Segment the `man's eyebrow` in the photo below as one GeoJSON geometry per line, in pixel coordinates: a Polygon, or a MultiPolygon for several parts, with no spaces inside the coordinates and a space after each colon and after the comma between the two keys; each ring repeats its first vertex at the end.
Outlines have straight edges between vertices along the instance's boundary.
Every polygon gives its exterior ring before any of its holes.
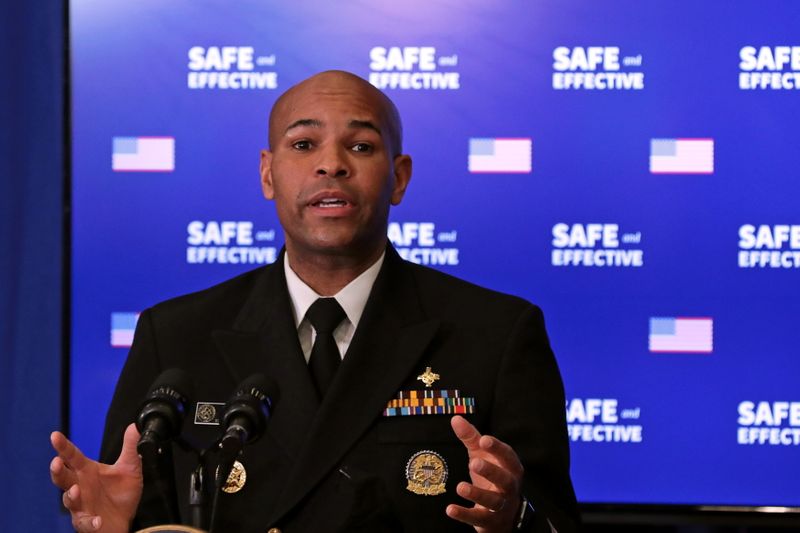
{"type": "Polygon", "coordinates": [[[322,127],[322,121],[315,119],[299,119],[289,125],[286,129],[284,133],[288,133],[293,128],[306,126],[307,127],[315,127],[317,128],[322,127]]]}
{"type": "MultiPolygon", "coordinates": [[[[310,127],[319,128],[323,127],[322,121],[315,119],[299,119],[290,124],[285,131],[286,134],[291,130],[298,127],[310,127]]],[[[361,120],[353,119],[348,122],[348,127],[355,129],[368,129],[372,130],[381,136],[381,130],[372,122],[368,120],[361,120]]]]}
{"type": "Polygon", "coordinates": [[[353,119],[348,123],[348,127],[352,128],[361,129],[370,129],[374,131],[381,136],[381,131],[373,122],[366,120],[357,120],[353,119]]]}

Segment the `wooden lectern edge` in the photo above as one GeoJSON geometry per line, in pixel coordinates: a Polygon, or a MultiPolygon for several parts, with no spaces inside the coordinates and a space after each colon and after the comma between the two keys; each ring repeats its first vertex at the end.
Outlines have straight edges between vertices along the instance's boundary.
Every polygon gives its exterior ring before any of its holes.
{"type": "Polygon", "coordinates": [[[179,532],[184,533],[207,533],[203,530],[183,525],[171,524],[169,525],[164,525],[154,526],[139,530],[135,533],[175,533],[179,532]]]}

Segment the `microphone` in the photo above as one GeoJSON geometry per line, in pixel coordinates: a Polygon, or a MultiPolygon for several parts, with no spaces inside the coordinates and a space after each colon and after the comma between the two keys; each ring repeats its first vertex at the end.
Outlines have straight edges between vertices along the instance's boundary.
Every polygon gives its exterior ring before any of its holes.
{"type": "Polygon", "coordinates": [[[220,455],[215,482],[216,488],[212,504],[209,533],[215,533],[218,529],[219,516],[218,512],[220,495],[233,467],[237,457],[245,445],[254,442],[263,434],[267,421],[271,415],[272,403],[271,395],[276,395],[277,386],[262,374],[254,374],[240,383],[235,392],[226,405],[222,421],[224,433],[219,441],[220,455]]]}
{"type": "Polygon", "coordinates": [[[150,391],[142,404],[136,422],[136,426],[141,435],[137,445],[137,453],[143,457],[153,457],[162,452],[162,445],[179,436],[187,406],[189,402],[188,393],[192,392],[191,381],[183,370],[174,368],[166,370],[159,375],[151,386],[150,391]]]}
{"type": "Polygon", "coordinates": [[[267,421],[271,415],[272,401],[270,395],[274,394],[275,388],[274,383],[261,374],[254,374],[246,379],[237,387],[236,391],[226,405],[222,421],[225,431],[219,443],[223,458],[235,459],[244,446],[257,440],[263,433],[267,421]]]}
{"type": "Polygon", "coordinates": [[[179,509],[173,471],[171,449],[163,448],[165,444],[179,436],[187,406],[189,402],[188,393],[192,392],[191,381],[183,370],[174,368],[163,371],[151,385],[150,390],[142,404],[136,422],[136,426],[141,435],[137,445],[137,452],[142,459],[142,467],[145,484],[150,486],[164,507],[167,521],[174,524],[180,521],[179,509]]]}

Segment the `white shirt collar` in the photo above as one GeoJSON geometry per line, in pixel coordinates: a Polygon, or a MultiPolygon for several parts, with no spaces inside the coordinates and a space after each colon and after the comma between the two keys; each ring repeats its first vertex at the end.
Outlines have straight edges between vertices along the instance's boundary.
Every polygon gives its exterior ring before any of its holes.
{"type": "MultiPolygon", "coordinates": [[[[348,284],[333,296],[342,307],[353,328],[357,327],[364,310],[366,303],[384,260],[385,256],[385,251],[375,263],[348,284]]],[[[299,328],[309,307],[321,296],[317,293],[303,281],[299,277],[291,268],[289,261],[288,254],[284,253],[284,268],[287,286],[294,313],[295,326],[299,328]]]]}

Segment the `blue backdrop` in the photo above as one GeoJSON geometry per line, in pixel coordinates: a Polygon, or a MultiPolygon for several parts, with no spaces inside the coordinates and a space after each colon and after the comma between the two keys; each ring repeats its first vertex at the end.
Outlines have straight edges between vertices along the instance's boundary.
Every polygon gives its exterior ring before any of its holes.
{"type": "Polygon", "coordinates": [[[389,236],[402,255],[483,285],[520,295],[542,306],[566,384],[574,479],[579,501],[601,503],[767,505],[800,506],[795,473],[800,469],[800,403],[795,322],[800,310],[800,224],[796,157],[800,47],[796,47],[798,7],[793,3],[657,1],[634,10],[617,1],[461,2],[243,2],[141,1],[129,4],[72,1],[74,119],[72,377],[82,380],[72,399],[73,432],[83,448],[96,454],[105,410],[139,311],[165,298],[197,290],[272,259],[283,240],[272,205],[261,199],[257,171],[257,151],[265,146],[267,109],[281,91],[318,70],[341,67],[371,80],[397,103],[405,122],[405,150],[415,158],[415,174],[403,204],[392,211],[389,236]]]}
{"type": "MultiPolygon", "coordinates": [[[[63,7],[60,1],[42,0],[35,3],[18,3],[5,7],[0,22],[0,53],[9,83],[0,84],[0,192],[0,234],[6,244],[5,253],[0,254],[0,395],[6,418],[0,442],[0,493],[6,512],[0,514],[0,531],[67,531],[67,522],[59,510],[59,494],[49,483],[47,465],[52,455],[48,442],[48,433],[59,426],[61,379],[61,294],[63,149],[62,122],[63,46],[63,7]]],[[[661,20],[673,18],[673,27],[679,24],[691,30],[689,40],[661,34],[671,51],[661,58],[667,72],[683,81],[672,94],[664,94],[655,103],[676,100],[688,106],[692,116],[703,117],[705,113],[715,113],[734,122],[741,121],[742,136],[730,135],[724,143],[728,157],[739,152],[756,153],[753,158],[738,158],[735,163],[726,163],[740,178],[726,188],[726,197],[717,197],[714,190],[705,190],[702,185],[679,177],[680,189],[674,190],[663,189],[651,193],[670,202],[650,213],[655,220],[673,212],[681,216],[678,224],[662,230],[648,231],[647,238],[652,239],[677,232],[685,237],[683,241],[698,256],[727,257],[725,266],[688,263],[660,274],[659,283],[670,282],[674,291],[691,296],[691,291],[680,288],[680,280],[696,278],[708,281],[708,288],[695,299],[706,302],[727,297],[728,291],[715,284],[720,271],[730,267],[731,253],[738,245],[737,227],[731,228],[720,220],[728,213],[739,213],[752,224],[797,224],[796,193],[796,171],[785,162],[795,153],[793,132],[787,132],[782,136],[761,140],[761,132],[775,130],[797,115],[797,97],[793,91],[760,91],[737,93],[738,105],[720,103],[713,105],[696,103],[698,89],[694,87],[693,76],[677,76],[689,66],[709,68],[709,78],[726,79],[727,90],[736,85],[739,66],[738,48],[745,42],[754,46],[793,43],[796,38],[791,16],[794,3],[774,2],[763,11],[763,3],[737,2],[733,16],[727,10],[734,10],[728,3],[724,4],[725,17],[715,16],[711,9],[695,8],[688,2],[671,3],[652,7],[652,26],[635,30],[638,35],[648,34],[661,20]],[[710,58],[705,46],[715,50],[725,39],[723,33],[738,30],[742,37],[732,58],[727,50],[725,67],[719,66],[717,56],[710,58]],[[701,237],[703,228],[720,229],[728,236],[714,246],[701,237]],[[704,211],[690,211],[685,205],[686,200],[704,192],[704,211]],[[742,101],[751,112],[744,114],[742,101]],[[709,45],[708,35],[715,36],[709,45]]],[[[774,358],[773,354],[797,355],[791,342],[783,352],[780,342],[793,331],[792,321],[797,315],[797,283],[796,270],[753,269],[739,272],[743,276],[737,288],[736,309],[731,309],[730,317],[761,318],[744,328],[737,338],[723,343],[728,353],[733,344],[750,356],[743,368],[753,374],[754,385],[740,391],[732,390],[729,384],[718,377],[729,375],[728,367],[741,368],[740,361],[732,360],[706,372],[705,367],[708,363],[701,359],[669,360],[669,369],[650,366],[640,361],[626,369],[629,374],[651,375],[651,381],[641,386],[642,391],[660,381],[684,395],[691,394],[697,400],[689,405],[675,405],[663,400],[665,412],[670,413],[680,422],[683,434],[671,433],[665,437],[691,449],[698,434],[721,415],[714,405],[727,400],[724,419],[734,435],[738,424],[736,408],[732,414],[727,406],[738,403],[746,392],[748,398],[773,400],[770,407],[774,409],[777,400],[796,398],[797,388],[784,386],[797,372],[791,358],[774,358]],[[766,391],[763,385],[769,385],[777,372],[784,378],[775,379],[779,385],[766,391]],[[787,302],[778,319],[770,318],[770,314],[787,302]],[[683,382],[692,380],[699,374],[700,383],[693,387],[683,382]]],[[[577,93],[559,108],[563,114],[585,124],[585,137],[563,134],[562,143],[576,146],[573,157],[548,161],[564,173],[580,166],[585,177],[582,187],[591,186],[590,176],[602,176],[602,180],[587,189],[578,189],[580,196],[590,197],[607,184],[618,184],[624,174],[597,169],[597,158],[612,162],[629,159],[627,154],[609,149],[609,140],[627,133],[611,113],[596,127],[587,125],[597,123],[590,111],[601,113],[606,102],[593,93],[577,93]],[[585,150],[596,150],[591,158],[585,150]]],[[[572,317],[567,311],[556,311],[553,304],[559,295],[541,288],[536,294],[524,293],[529,297],[544,304],[550,316],[550,327],[570,386],[580,383],[581,374],[588,382],[604,376],[603,367],[618,363],[621,356],[613,346],[597,350],[597,359],[604,364],[588,367],[568,362],[570,352],[578,352],[570,342],[586,346],[603,345],[614,332],[624,328],[621,324],[607,331],[608,335],[586,336],[580,326],[608,312],[607,308],[582,298],[584,309],[578,313],[578,334],[571,334],[559,313],[572,317]]],[[[731,490],[737,493],[742,482],[735,473],[743,466],[755,475],[762,476],[776,468],[773,446],[755,447],[743,461],[731,456],[724,449],[709,455],[695,453],[698,462],[707,457],[727,459],[731,490]]],[[[238,153],[224,155],[235,159],[247,169],[240,182],[234,183],[224,189],[241,189],[245,182],[253,186],[248,195],[258,195],[253,176],[255,165],[254,150],[263,145],[263,136],[248,133],[249,144],[240,147],[238,153]]],[[[262,130],[270,98],[259,97],[257,103],[248,107],[255,116],[215,117],[208,127],[207,135],[215,134],[217,128],[229,122],[235,125],[249,124],[249,133],[262,130]]],[[[697,127],[683,127],[684,117],[664,118],[664,124],[652,136],[672,138],[685,135],[716,138],[717,165],[722,165],[720,134],[697,127]]],[[[637,229],[627,218],[627,209],[598,209],[584,217],[570,216],[569,201],[563,203],[566,223],[610,220],[637,229]]],[[[601,5],[579,13],[565,3],[563,8],[542,9],[544,14],[560,13],[567,19],[576,16],[586,24],[609,23],[612,29],[615,23],[601,5]]],[[[102,136],[103,157],[107,163],[103,171],[109,171],[113,136],[142,136],[173,133],[144,128],[127,127],[102,136]]],[[[564,278],[557,286],[580,297],[592,284],[581,284],[569,275],[569,269],[556,269],[548,283],[564,278]]],[[[281,87],[286,87],[290,81],[318,68],[348,65],[332,60],[328,62],[309,61],[292,76],[290,70],[282,71],[281,87]]],[[[505,271],[492,278],[477,268],[469,277],[501,289],[520,292],[505,276],[505,271]]],[[[540,149],[538,136],[528,131],[479,131],[475,128],[474,137],[533,136],[534,154],[540,149]]],[[[550,261],[551,238],[549,234],[531,239],[525,246],[545,251],[544,264],[550,261]]],[[[778,464],[778,469],[789,474],[797,471],[796,448],[786,448],[790,451],[778,464]]],[[[565,38],[559,44],[575,46],[610,43],[601,32],[591,41],[574,37],[565,38]]],[[[462,227],[446,218],[436,218],[436,228],[446,235],[457,229],[459,239],[463,239],[462,227]]],[[[270,232],[274,227],[254,216],[264,247],[271,245],[270,232]]],[[[657,484],[660,480],[649,476],[634,452],[630,472],[657,484]]],[[[219,278],[240,267],[205,265],[208,277],[219,278]]],[[[149,289],[155,294],[146,298],[149,302],[168,296],[179,289],[163,288],[156,282],[149,289]]],[[[104,309],[102,321],[103,349],[109,349],[110,310],[104,309]]],[[[226,44],[224,36],[201,32],[198,45],[226,44]]],[[[582,406],[590,409],[594,404],[589,399],[605,397],[604,390],[585,389],[582,406]]],[[[519,233],[486,236],[486,247],[498,240],[519,243],[519,233]]],[[[553,74],[551,48],[540,58],[547,78],[553,74]]],[[[595,475],[590,465],[582,464],[578,451],[575,470],[586,476],[595,475]]],[[[622,198],[634,203],[641,197],[638,188],[620,192],[622,198]]],[[[637,324],[641,338],[636,341],[638,350],[647,345],[648,329],[637,324]]],[[[540,160],[535,154],[533,176],[547,168],[548,159],[540,160]]],[[[647,255],[647,263],[668,261],[672,254],[669,250],[662,252],[662,257],[647,255]]],[[[187,229],[185,224],[180,230],[181,254],[186,253],[187,229]]],[[[633,291],[635,296],[659,289],[656,282],[633,291]]],[[[367,75],[363,54],[359,53],[355,70],[367,75]]],[[[206,154],[194,154],[202,160],[215,161],[221,154],[213,152],[206,154]]],[[[430,154],[430,146],[411,144],[418,154],[430,154]]],[[[501,175],[499,183],[512,194],[517,190],[501,175]]],[[[481,27],[485,22],[479,13],[472,17],[473,27],[481,27]]],[[[645,139],[644,161],[639,162],[647,174],[648,139],[645,139]]],[[[230,212],[208,215],[209,219],[225,220],[230,217],[230,212]]],[[[187,56],[179,61],[182,74],[187,75],[187,56]]],[[[716,174],[716,188],[729,183],[728,176],[723,180],[716,174]]],[[[436,45],[449,55],[447,38],[436,45]]],[[[215,179],[231,179],[233,172],[221,172],[215,179]]],[[[719,340],[715,331],[714,354],[720,354],[719,340]]],[[[576,444],[596,449],[597,442],[579,442],[576,444]]],[[[669,317],[683,311],[668,309],[661,312],[669,317]]],[[[136,312],[136,306],[131,305],[115,311],[136,312]]],[[[631,407],[641,407],[635,399],[625,398],[631,407]]],[[[495,112],[495,103],[487,101],[487,112],[495,112]]],[[[555,185],[544,179],[543,193],[555,185]]],[[[470,144],[460,144],[465,159],[470,144]]],[[[450,248],[445,235],[439,248],[450,248]]],[[[625,293],[610,292],[611,299],[622,297],[625,293]]],[[[457,178],[448,178],[451,185],[463,183],[457,178]]],[[[434,153],[428,166],[436,169],[434,153]]],[[[419,174],[413,186],[419,189],[421,181],[419,174]]],[[[606,272],[602,277],[616,277],[614,272],[606,272]]],[[[374,28],[374,34],[380,37],[382,28],[374,28]]],[[[524,223],[511,226],[524,231],[524,223]]],[[[522,269],[522,275],[533,275],[531,271],[522,269]]],[[[111,353],[120,353],[124,354],[124,349],[117,348],[111,353]]],[[[447,135],[450,128],[438,127],[447,135]]],[[[642,357],[653,356],[645,349],[642,357]]],[[[632,45],[616,41],[623,48],[632,45]]],[[[528,31],[541,31],[541,25],[528,31]]],[[[506,37],[500,34],[493,37],[502,40],[506,37]]],[[[647,115],[641,115],[641,121],[649,120],[647,115]]],[[[315,45],[325,47],[321,39],[315,45]]],[[[645,83],[651,86],[649,73],[645,83]]],[[[418,196],[426,196],[429,192],[419,192],[418,196]]],[[[565,93],[553,98],[567,98],[565,93]]],[[[427,42],[398,44],[431,44],[427,42]]],[[[261,70],[270,70],[266,63],[261,70]]],[[[146,81],[148,70],[141,77],[146,81]]],[[[488,70],[491,64],[481,64],[488,70]]],[[[676,456],[680,462],[686,456],[676,456]]],[[[436,110],[433,104],[427,111],[436,110]]],[[[619,97],[611,95],[609,101],[619,97]]],[[[761,428],[765,416],[762,412],[761,428]]],[[[621,409],[625,402],[620,398],[621,409]]],[[[654,313],[649,308],[645,314],[654,313]]],[[[308,36],[313,44],[314,36],[308,36]]]]}

